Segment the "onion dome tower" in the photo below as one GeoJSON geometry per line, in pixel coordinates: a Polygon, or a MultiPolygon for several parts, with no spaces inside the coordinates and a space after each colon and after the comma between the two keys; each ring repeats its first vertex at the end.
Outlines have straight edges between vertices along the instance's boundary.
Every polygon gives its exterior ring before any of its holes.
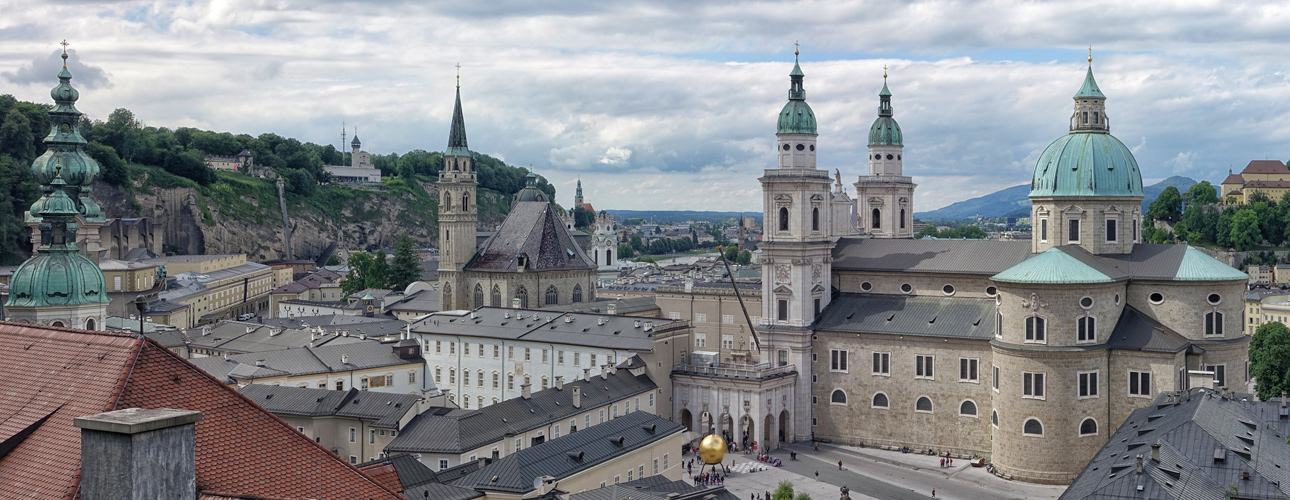
{"type": "Polygon", "coordinates": [[[884,66],[884,84],[879,94],[880,100],[878,116],[871,126],[868,137],[868,154],[869,174],[860,176],[855,184],[856,190],[857,215],[862,230],[878,238],[913,238],[913,193],[916,186],[910,177],[903,175],[903,135],[899,125],[894,118],[890,91],[887,84],[887,72],[884,66]]]}
{"type": "Polygon", "coordinates": [[[40,243],[34,256],[18,267],[9,281],[10,294],[5,307],[8,320],[13,321],[94,330],[102,327],[110,300],[106,292],[105,278],[98,265],[80,253],[73,238],[78,228],[77,218],[80,214],[76,200],[67,193],[74,189],[63,180],[60,166],[55,163],[53,180],[41,186],[46,193],[33,204],[32,211],[39,219],[40,243]]]}
{"type": "MultiPolygon", "coordinates": [[[[86,141],[79,131],[79,125],[82,114],[75,106],[80,94],[71,84],[72,75],[67,67],[66,41],[64,43],[63,66],[58,76],[60,83],[52,89],[50,94],[56,105],[49,112],[51,125],[49,133],[44,139],[47,151],[32,162],[31,171],[35,180],[42,185],[48,195],[55,176],[60,174],[57,167],[61,167],[61,175],[66,187],[66,193],[75,203],[77,215],[80,219],[81,235],[71,237],[75,240],[87,241],[87,251],[96,254],[98,245],[98,227],[104,223],[104,216],[101,208],[91,197],[93,183],[100,172],[100,167],[84,150],[86,141]]],[[[35,239],[35,226],[40,223],[39,214],[33,208],[26,217],[27,224],[33,227],[33,244],[39,244],[35,239]]]]}
{"type": "Polygon", "coordinates": [[[1109,133],[1109,120],[1105,111],[1106,96],[1099,89],[1091,69],[1092,56],[1090,52],[1088,69],[1082,85],[1074,97],[1074,112],[1070,119],[1069,133],[1052,142],[1040,155],[1034,170],[1030,195],[1035,232],[1031,249],[1037,254],[1052,247],[1070,244],[1078,245],[1095,254],[1129,253],[1140,238],[1141,202],[1144,196],[1140,171],[1131,150],[1109,133]]]}

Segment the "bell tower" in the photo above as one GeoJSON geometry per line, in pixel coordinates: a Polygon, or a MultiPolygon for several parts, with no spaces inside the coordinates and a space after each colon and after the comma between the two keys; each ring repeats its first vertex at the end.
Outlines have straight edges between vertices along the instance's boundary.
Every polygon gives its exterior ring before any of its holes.
{"type": "Polygon", "coordinates": [[[440,290],[440,306],[442,310],[469,309],[469,300],[465,292],[463,271],[474,255],[476,248],[477,207],[476,202],[477,176],[468,147],[460,96],[460,77],[458,73],[456,98],[450,131],[448,146],[444,153],[444,164],[439,177],[440,200],[439,204],[440,290]]]}
{"type": "Polygon", "coordinates": [[[884,66],[884,85],[879,94],[880,100],[879,113],[871,127],[868,138],[868,157],[869,175],[860,176],[855,184],[856,192],[857,217],[860,222],[860,230],[877,238],[913,238],[913,193],[916,186],[910,177],[903,175],[903,134],[895,119],[891,101],[891,93],[887,85],[887,72],[884,66]]]}

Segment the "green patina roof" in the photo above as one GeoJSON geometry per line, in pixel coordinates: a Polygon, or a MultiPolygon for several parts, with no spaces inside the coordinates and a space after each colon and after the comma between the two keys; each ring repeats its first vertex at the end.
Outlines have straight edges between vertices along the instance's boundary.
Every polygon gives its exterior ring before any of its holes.
{"type": "Polygon", "coordinates": [[[799,64],[796,60],[793,70],[790,72],[790,76],[796,76],[800,77],[805,75],[804,74],[801,69],[799,64]]]}
{"type": "Polygon", "coordinates": [[[458,86],[456,93],[456,98],[450,130],[450,134],[448,146],[445,152],[445,156],[471,156],[468,147],[460,96],[460,87],[458,86]]]}
{"type": "Polygon", "coordinates": [[[1121,142],[1109,134],[1098,132],[1073,132],[1055,140],[1044,150],[1036,164],[1033,176],[1030,197],[1055,196],[1106,196],[1143,197],[1142,178],[1137,164],[1130,150],[1121,142]]]}
{"type": "MultiPolygon", "coordinates": [[[[58,76],[60,83],[49,92],[56,105],[48,112],[50,119],[50,131],[44,139],[46,151],[32,162],[30,170],[36,182],[45,185],[51,184],[57,174],[68,184],[67,193],[76,204],[78,213],[87,221],[100,222],[104,220],[101,208],[88,194],[88,189],[100,173],[100,166],[84,150],[86,141],[79,131],[82,114],[74,106],[79,97],[79,92],[70,84],[72,76],[65,63],[58,76]]],[[[26,217],[26,222],[39,222],[38,209],[33,206],[26,217]]]]}
{"type": "Polygon", "coordinates": [[[889,89],[885,77],[884,80],[884,84],[882,89],[880,92],[879,96],[890,96],[892,95],[889,89]]]}
{"type": "Polygon", "coordinates": [[[1249,275],[1226,264],[1193,247],[1188,246],[1184,254],[1174,279],[1178,281],[1223,281],[1248,280],[1249,275]]]}
{"type": "Polygon", "coordinates": [[[880,101],[879,116],[872,125],[869,132],[868,141],[868,146],[903,146],[903,137],[900,127],[893,117],[894,113],[891,103],[891,95],[884,75],[884,85],[879,95],[880,101]]]}
{"type": "Polygon", "coordinates": [[[805,91],[803,85],[804,74],[801,70],[800,66],[796,61],[790,76],[789,100],[781,110],[778,121],[777,134],[804,134],[817,135],[817,126],[816,119],[811,108],[805,101],[805,91]]]}
{"type": "Polygon", "coordinates": [[[1086,98],[1106,98],[1101,92],[1095,80],[1090,66],[1087,71],[1085,79],[1082,86],[1074,97],[1075,99],[1086,98]]]}
{"type": "Polygon", "coordinates": [[[1058,248],[1052,248],[1033,256],[995,275],[991,279],[998,282],[1029,284],[1085,284],[1114,282],[1114,279],[1062,251],[1058,248]]]}
{"type": "Polygon", "coordinates": [[[365,294],[360,300],[368,301],[369,300],[375,300],[375,298],[369,293],[365,293],[365,294]]]}

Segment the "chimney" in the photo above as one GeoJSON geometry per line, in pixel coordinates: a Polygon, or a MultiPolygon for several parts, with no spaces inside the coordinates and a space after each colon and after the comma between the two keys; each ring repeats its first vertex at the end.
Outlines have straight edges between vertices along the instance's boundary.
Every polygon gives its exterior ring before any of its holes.
{"type": "Polygon", "coordinates": [[[598,326],[602,326],[605,324],[605,320],[603,317],[599,317],[598,319],[597,317],[597,324],[598,326]]]}
{"type": "Polygon", "coordinates": [[[279,335],[283,330],[279,328],[271,328],[270,331],[269,336],[272,337],[279,335]]]}
{"type": "Polygon", "coordinates": [[[347,353],[343,353],[341,358],[342,364],[349,364],[349,356],[347,353]]]}
{"type": "Polygon", "coordinates": [[[256,359],[255,365],[258,367],[264,367],[265,365],[265,360],[261,359],[257,360],[256,359]]]}
{"type": "Polygon", "coordinates": [[[555,388],[558,390],[563,390],[563,381],[564,377],[561,375],[559,375],[555,377],[555,388]]]}
{"type": "Polygon", "coordinates": [[[1158,442],[1151,445],[1151,460],[1154,462],[1160,462],[1160,452],[1161,444],[1158,442]]]}
{"type": "Polygon", "coordinates": [[[574,409],[580,409],[581,405],[581,392],[580,387],[574,385],[572,392],[572,405],[574,409]]]}
{"type": "Polygon", "coordinates": [[[616,303],[609,303],[606,308],[606,311],[608,315],[616,315],[616,303]]]}
{"type": "Polygon", "coordinates": [[[531,399],[531,384],[526,383],[521,385],[521,397],[526,400],[531,399]]]}
{"type": "Polygon", "coordinates": [[[520,309],[521,307],[521,302],[520,298],[517,297],[512,299],[512,308],[516,309],[520,309]]]}
{"type": "Polygon", "coordinates": [[[583,371],[583,379],[581,380],[587,381],[585,380],[590,380],[590,368],[584,368],[583,371]]]}
{"type": "Polygon", "coordinates": [[[641,326],[641,321],[639,320],[634,320],[633,324],[633,328],[640,328],[641,326]]]}
{"type": "MultiPolygon", "coordinates": [[[[203,326],[201,331],[201,335],[204,336],[208,336],[211,332],[211,330],[209,326],[203,326]]],[[[1284,396],[1283,394],[1283,398],[1284,400],[1284,396]]]]}
{"type": "Polygon", "coordinates": [[[1135,470],[1137,474],[1142,474],[1144,470],[1144,466],[1143,461],[1144,458],[1142,454],[1138,454],[1136,457],[1136,461],[1135,470]]]}
{"type": "Polygon", "coordinates": [[[609,365],[601,365],[601,372],[600,377],[601,375],[602,380],[607,379],[609,370],[609,365]]]}
{"type": "Polygon", "coordinates": [[[86,500],[102,500],[160,498],[183,500],[195,500],[197,488],[195,478],[195,423],[203,417],[200,412],[172,409],[148,409],[131,408],[75,418],[74,425],[81,429],[81,499],[86,500]]]}

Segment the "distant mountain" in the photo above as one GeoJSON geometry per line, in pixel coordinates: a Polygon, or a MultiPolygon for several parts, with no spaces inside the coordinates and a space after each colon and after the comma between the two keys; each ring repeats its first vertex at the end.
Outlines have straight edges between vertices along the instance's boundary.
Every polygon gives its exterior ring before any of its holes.
{"type": "Polygon", "coordinates": [[[621,221],[628,219],[641,219],[655,223],[669,223],[691,221],[722,222],[733,218],[736,219],[740,216],[751,216],[759,220],[763,217],[761,212],[729,212],[707,211],[668,211],[662,210],[652,211],[630,210],[604,210],[614,216],[616,220],[621,221]]]}
{"type": "MultiPolygon", "coordinates": [[[[1026,217],[1030,214],[1029,183],[1011,187],[983,196],[955,203],[937,210],[915,213],[916,218],[930,220],[958,220],[977,216],[990,217],[1003,217],[1007,216],[1026,217]]],[[[1155,200],[1166,187],[1173,186],[1184,192],[1197,182],[1189,177],[1173,176],[1152,185],[1144,187],[1144,197],[1142,208],[1144,213],[1151,202],[1155,200]]]]}

